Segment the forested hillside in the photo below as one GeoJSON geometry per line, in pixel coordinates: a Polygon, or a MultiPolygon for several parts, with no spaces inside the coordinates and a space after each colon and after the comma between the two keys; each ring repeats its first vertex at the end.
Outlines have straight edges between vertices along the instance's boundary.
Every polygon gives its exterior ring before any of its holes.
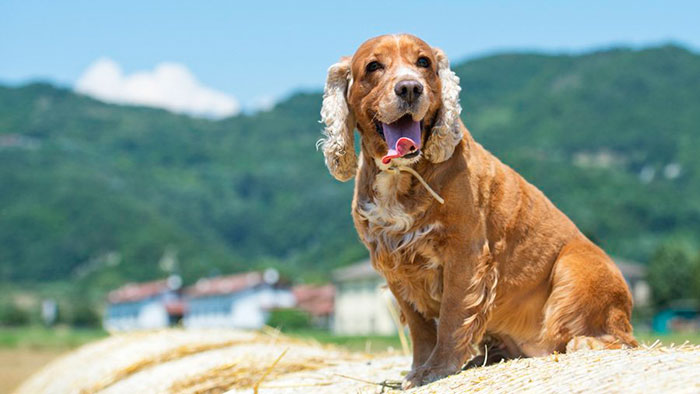
{"type": "MultiPolygon", "coordinates": [[[[269,111],[217,121],[195,119],[152,109],[105,104],[47,84],[34,84],[17,87],[0,87],[0,281],[50,281],[92,277],[111,285],[126,279],[149,279],[175,269],[191,281],[198,276],[275,265],[296,278],[320,279],[334,268],[364,257],[349,215],[352,183],[341,184],[330,178],[314,145],[320,134],[320,92],[293,95],[269,111]]],[[[679,47],[667,46],[641,50],[613,49],[581,55],[503,54],[459,63],[454,66],[462,82],[463,119],[477,140],[539,187],[589,235],[612,254],[645,261],[663,238],[679,233],[700,237],[700,56],[679,47]]]]}

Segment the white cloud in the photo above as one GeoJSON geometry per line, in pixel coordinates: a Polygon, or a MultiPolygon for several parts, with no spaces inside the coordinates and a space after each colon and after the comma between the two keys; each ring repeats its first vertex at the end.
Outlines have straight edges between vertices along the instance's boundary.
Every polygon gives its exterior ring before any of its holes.
{"type": "Polygon", "coordinates": [[[254,99],[252,105],[252,109],[256,111],[268,111],[274,108],[276,101],[274,97],[270,95],[265,95],[263,96],[259,96],[254,99]]]}
{"type": "Polygon", "coordinates": [[[124,74],[119,64],[108,58],[100,58],[91,64],[79,78],[75,86],[76,91],[107,102],[141,105],[167,109],[173,112],[212,118],[221,118],[237,114],[240,110],[240,105],[234,97],[202,85],[188,69],[182,64],[167,62],[157,64],[153,70],[135,72],[128,75],[124,74]]]}

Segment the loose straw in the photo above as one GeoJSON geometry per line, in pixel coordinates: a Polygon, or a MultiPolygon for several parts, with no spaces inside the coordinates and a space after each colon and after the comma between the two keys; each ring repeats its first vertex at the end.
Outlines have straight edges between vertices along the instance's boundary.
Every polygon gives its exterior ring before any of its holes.
{"type": "Polygon", "coordinates": [[[401,323],[399,315],[395,308],[392,300],[388,290],[385,289],[383,292],[384,299],[391,316],[396,326],[401,344],[402,346],[403,354],[407,356],[410,355],[410,351],[407,339],[401,323]]]}

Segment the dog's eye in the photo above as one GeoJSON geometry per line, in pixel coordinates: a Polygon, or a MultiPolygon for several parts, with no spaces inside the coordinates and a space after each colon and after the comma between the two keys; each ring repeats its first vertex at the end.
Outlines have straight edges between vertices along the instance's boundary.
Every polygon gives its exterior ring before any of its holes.
{"type": "Polygon", "coordinates": [[[373,72],[383,67],[382,64],[376,61],[371,61],[373,62],[368,63],[366,67],[366,71],[369,73],[373,72]]]}
{"type": "Polygon", "coordinates": [[[426,57],[421,57],[417,59],[416,65],[419,67],[426,68],[430,67],[430,60],[426,57]]]}

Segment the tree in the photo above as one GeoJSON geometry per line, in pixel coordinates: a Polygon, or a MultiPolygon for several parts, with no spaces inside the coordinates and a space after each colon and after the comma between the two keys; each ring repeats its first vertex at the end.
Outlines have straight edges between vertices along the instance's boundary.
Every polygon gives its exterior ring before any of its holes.
{"type": "Polygon", "coordinates": [[[311,323],[309,314],[302,310],[294,308],[284,308],[282,309],[276,309],[271,311],[267,323],[267,325],[285,330],[292,330],[305,329],[310,327],[311,323]]]}
{"type": "Polygon", "coordinates": [[[696,245],[688,239],[683,237],[673,237],[665,241],[657,248],[650,261],[648,269],[647,278],[652,291],[653,302],[658,307],[667,306],[672,300],[692,298],[698,295],[694,288],[698,280],[694,277],[700,270],[697,266],[700,261],[696,245]]]}
{"type": "Polygon", "coordinates": [[[21,308],[11,301],[0,306],[0,326],[20,326],[27,325],[30,321],[30,313],[26,310],[21,308]]]}
{"type": "Polygon", "coordinates": [[[692,282],[693,297],[700,302],[700,253],[696,256],[693,275],[692,282]]]}
{"type": "Polygon", "coordinates": [[[96,310],[90,305],[83,303],[78,303],[74,308],[72,312],[71,324],[75,327],[85,328],[88,327],[100,327],[100,317],[96,310]]]}

